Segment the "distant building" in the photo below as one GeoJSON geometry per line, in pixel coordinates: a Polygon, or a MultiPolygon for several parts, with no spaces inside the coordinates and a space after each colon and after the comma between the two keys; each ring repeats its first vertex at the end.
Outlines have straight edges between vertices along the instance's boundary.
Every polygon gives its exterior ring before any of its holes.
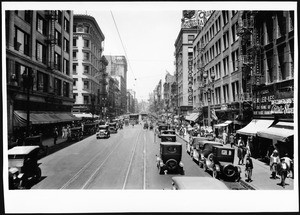
{"type": "Polygon", "coordinates": [[[166,112],[173,112],[174,108],[173,104],[172,103],[172,93],[171,89],[172,85],[176,80],[175,76],[170,74],[168,71],[165,77],[165,81],[163,85],[163,94],[164,108],[166,112]]]}
{"type": "Polygon", "coordinates": [[[74,85],[73,94],[75,101],[73,108],[73,113],[84,112],[100,115],[102,112],[103,94],[106,94],[103,91],[105,82],[102,80],[106,78],[105,71],[107,63],[105,59],[102,55],[103,49],[103,42],[105,38],[95,18],[89,15],[84,15],[74,14],[73,51],[73,62],[72,60],[73,80],[74,85]]]}
{"type": "Polygon", "coordinates": [[[127,100],[126,96],[127,88],[127,61],[125,57],[126,56],[115,56],[105,55],[106,58],[108,62],[107,71],[108,74],[115,77],[120,77],[118,78],[120,85],[120,98],[121,96],[120,105],[120,114],[124,114],[128,111],[126,110],[127,104],[127,100]]]}

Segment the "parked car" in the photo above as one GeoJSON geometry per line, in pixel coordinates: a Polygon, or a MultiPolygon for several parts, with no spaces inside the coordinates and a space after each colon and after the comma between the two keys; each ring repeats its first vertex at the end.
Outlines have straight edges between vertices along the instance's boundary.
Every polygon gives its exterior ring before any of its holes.
{"type": "Polygon", "coordinates": [[[100,125],[98,128],[98,130],[96,134],[96,137],[97,139],[102,138],[108,138],[110,137],[110,133],[109,126],[107,125],[100,125]]]}
{"type": "Polygon", "coordinates": [[[158,127],[158,133],[159,131],[158,136],[160,139],[160,136],[164,130],[168,130],[168,126],[165,124],[159,124],[158,127]]]}
{"type": "Polygon", "coordinates": [[[164,134],[169,134],[176,135],[175,130],[171,129],[166,129],[168,130],[162,130],[161,135],[164,134]]]}
{"type": "Polygon", "coordinates": [[[39,166],[38,159],[38,154],[41,147],[34,145],[36,146],[16,146],[8,150],[9,184],[9,189],[13,189],[26,188],[33,183],[38,182],[41,178],[41,170],[39,166]]]}
{"type": "Polygon", "coordinates": [[[193,153],[193,149],[195,148],[196,143],[202,140],[208,140],[208,138],[204,137],[192,137],[188,140],[190,141],[186,143],[186,150],[188,154],[192,157],[193,153]]]}
{"type": "Polygon", "coordinates": [[[83,136],[82,127],[72,127],[74,128],[70,128],[70,133],[68,135],[68,141],[72,141],[74,140],[78,141],[83,139],[83,136]]]}
{"type": "Polygon", "coordinates": [[[172,177],[172,189],[175,190],[229,190],[229,189],[223,182],[218,180],[214,178],[208,177],[188,176],[175,176],[177,177],[172,177]]]}
{"type": "Polygon", "coordinates": [[[176,142],[176,135],[172,134],[162,134],[160,138],[161,138],[161,142],[176,142]]]}
{"type": "Polygon", "coordinates": [[[88,123],[83,125],[84,127],[83,131],[83,135],[92,135],[96,133],[96,129],[98,125],[99,124],[95,122],[93,123],[88,123]]]}
{"type": "Polygon", "coordinates": [[[221,143],[213,141],[205,140],[199,140],[201,141],[196,141],[194,146],[193,147],[192,157],[194,161],[198,162],[200,166],[200,163],[203,163],[204,158],[206,158],[211,152],[212,154],[212,147],[216,145],[219,146],[223,146],[221,143]]]}
{"type": "Polygon", "coordinates": [[[113,123],[109,123],[109,129],[110,133],[117,133],[118,127],[117,128],[117,123],[115,122],[111,122],[113,123]]]}
{"type": "Polygon", "coordinates": [[[160,153],[158,157],[157,155],[157,167],[159,171],[159,174],[176,173],[180,173],[178,174],[184,175],[183,163],[181,162],[182,152],[182,144],[178,142],[161,142],[160,145],[160,153]]]}
{"type": "Polygon", "coordinates": [[[211,153],[206,157],[208,158],[204,158],[203,167],[205,171],[211,171],[214,178],[219,178],[223,176],[224,179],[231,180],[239,181],[240,179],[241,168],[239,166],[235,166],[233,165],[234,159],[234,155],[235,149],[222,146],[218,146],[214,145],[212,148],[212,153],[211,153]]]}
{"type": "Polygon", "coordinates": [[[38,157],[39,158],[46,156],[48,153],[48,147],[47,145],[43,145],[42,140],[42,135],[36,135],[34,136],[26,137],[23,144],[25,146],[39,146],[38,157]]]}

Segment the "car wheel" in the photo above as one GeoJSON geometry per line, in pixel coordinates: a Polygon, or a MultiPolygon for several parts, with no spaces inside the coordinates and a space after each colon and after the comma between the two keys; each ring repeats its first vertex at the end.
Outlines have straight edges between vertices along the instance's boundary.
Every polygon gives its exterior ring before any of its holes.
{"type": "Polygon", "coordinates": [[[204,160],[203,168],[206,173],[208,169],[204,160]]]}
{"type": "Polygon", "coordinates": [[[158,165],[158,170],[160,175],[164,174],[163,168],[160,167],[160,165],[158,165]]]}
{"type": "Polygon", "coordinates": [[[41,178],[41,168],[39,167],[37,167],[36,172],[34,177],[34,181],[37,182],[39,182],[41,178]]]}
{"type": "Polygon", "coordinates": [[[199,167],[202,168],[203,168],[203,163],[199,161],[199,167]]]}
{"type": "Polygon", "coordinates": [[[186,174],[185,173],[183,168],[180,168],[179,170],[179,174],[182,175],[186,174]]]}
{"type": "Polygon", "coordinates": [[[212,174],[213,178],[217,178],[216,179],[218,178],[218,174],[216,170],[213,170],[212,174]]]}

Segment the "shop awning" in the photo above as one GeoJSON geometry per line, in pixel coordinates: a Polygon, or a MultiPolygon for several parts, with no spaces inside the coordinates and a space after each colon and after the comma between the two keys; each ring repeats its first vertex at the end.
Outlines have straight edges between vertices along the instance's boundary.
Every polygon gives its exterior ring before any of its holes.
{"type": "Polygon", "coordinates": [[[254,119],[253,119],[250,123],[243,128],[239,130],[237,130],[237,133],[240,134],[244,135],[255,136],[259,130],[260,131],[266,129],[271,126],[271,125],[273,122],[273,120],[254,119]]]}
{"type": "Polygon", "coordinates": [[[225,127],[232,123],[232,121],[228,120],[224,122],[219,124],[214,125],[215,128],[225,127]]]}
{"type": "Polygon", "coordinates": [[[186,120],[191,121],[196,121],[199,116],[199,113],[192,113],[188,115],[185,117],[186,120]]]}
{"type": "Polygon", "coordinates": [[[268,128],[257,132],[257,135],[260,137],[268,138],[269,139],[273,139],[279,141],[285,142],[289,139],[288,138],[294,135],[294,123],[290,122],[279,122],[276,124],[268,128]]]}
{"type": "MultiPolygon", "coordinates": [[[[33,124],[49,124],[53,123],[64,122],[80,120],[80,118],[78,118],[74,117],[71,113],[66,113],[50,112],[34,111],[30,111],[29,118],[30,116],[30,123],[33,124]]],[[[18,111],[14,111],[14,125],[17,126],[26,126],[27,118],[27,113],[26,111],[22,111],[16,110],[18,111]]]]}
{"type": "Polygon", "coordinates": [[[93,115],[90,113],[73,113],[74,116],[80,118],[93,118],[93,115]]]}

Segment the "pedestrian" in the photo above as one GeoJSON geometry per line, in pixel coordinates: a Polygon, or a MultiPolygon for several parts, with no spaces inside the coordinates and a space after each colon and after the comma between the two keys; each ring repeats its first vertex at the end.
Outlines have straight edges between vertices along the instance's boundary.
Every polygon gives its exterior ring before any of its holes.
{"type": "Polygon", "coordinates": [[[54,146],[56,144],[58,136],[58,132],[57,127],[54,127],[54,133],[53,131],[54,141],[54,146]]]}
{"type": "Polygon", "coordinates": [[[231,148],[233,148],[234,142],[234,136],[232,132],[229,137],[229,143],[230,141],[231,148]]]}
{"type": "Polygon", "coordinates": [[[275,149],[271,155],[270,158],[270,164],[271,178],[276,179],[278,164],[280,163],[279,154],[277,150],[275,149]]]}
{"type": "Polygon", "coordinates": [[[280,183],[283,188],[285,188],[285,180],[287,176],[288,172],[288,165],[285,161],[285,159],[281,159],[281,161],[279,167],[279,173],[281,177],[281,183],[280,183]]]}
{"type": "Polygon", "coordinates": [[[288,173],[287,177],[289,177],[293,178],[293,168],[292,169],[293,165],[293,162],[291,158],[289,156],[287,152],[284,156],[285,157],[280,158],[284,160],[288,167],[288,173]],[[290,176],[291,174],[292,176],[290,176]]]}
{"type": "Polygon", "coordinates": [[[253,163],[251,158],[250,155],[251,154],[247,154],[246,158],[245,169],[246,182],[251,182],[252,180],[252,179],[253,163]]]}
{"type": "Polygon", "coordinates": [[[227,138],[228,136],[225,130],[224,130],[222,135],[223,137],[223,144],[226,145],[227,143],[227,138]]]}
{"type": "Polygon", "coordinates": [[[62,128],[62,139],[64,139],[66,135],[66,129],[64,125],[62,128]]]}
{"type": "Polygon", "coordinates": [[[240,137],[238,141],[238,156],[239,162],[238,160],[238,165],[243,165],[244,163],[244,143],[241,137],[240,137]]]}
{"type": "Polygon", "coordinates": [[[246,157],[247,155],[251,156],[250,145],[250,137],[248,137],[247,140],[245,150],[246,157]]]}

